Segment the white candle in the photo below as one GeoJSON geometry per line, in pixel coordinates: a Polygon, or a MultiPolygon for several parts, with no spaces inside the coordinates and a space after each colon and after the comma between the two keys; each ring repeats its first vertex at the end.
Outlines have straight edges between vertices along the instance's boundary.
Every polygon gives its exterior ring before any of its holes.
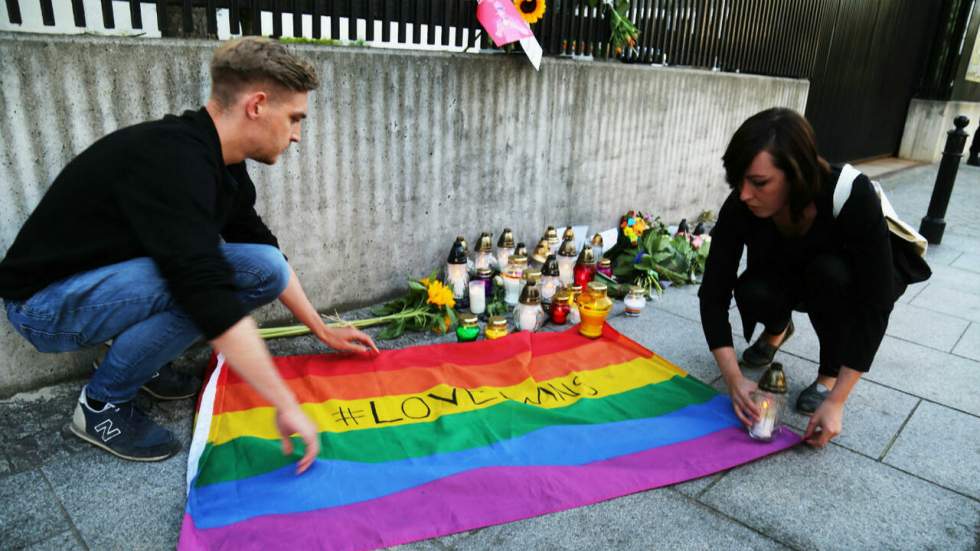
{"type": "Polygon", "coordinates": [[[576,257],[568,257],[560,255],[557,257],[559,266],[560,280],[563,285],[570,285],[573,283],[574,267],[576,261],[576,257]]]}
{"type": "Polygon", "coordinates": [[[518,323],[520,327],[520,330],[534,331],[538,329],[538,325],[539,319],[538,315],[540,308],[527,307],[529,308],[523,308],[519,315],[518,323]]]}
{"type": "Polygon", "coordinates": [[[554,276],[546,276],[541,279],[543,279],[541,287],[541,297],[543,301],[550,302],[557,291],[559,282],[554,276]]]}
{"type": "Polygon", "coordinates": [[[516,305],[518,302],[522,285],[522,280],[519,278],[514,278],[507,275],[502,276],[505,292],[505,302],[509,305],[516,305]]]}
{"type": "Polygon", "coordinates": [[[758,403],[760,411],[760,419],[750,428],[750,435],[761,440],[768,440],[772,438],[772,434],[775,427],[775,421],[776,413],[775,409],[769,400],[764,400],[758,403]]]}
{"type": "Polygon", "coordinates": [[[476,280],[469,283],[469,295],[470,309],[473,314],[479,315],[485,313],[486,305],[485,286],[483,280],[476,280]]]}
{"type": "Polygon", "coordinates": [[[573,304],[570,309],[568,316],[568,322],[571,324],[579,324],[581,321],[581,316],[579,310],[577,306],[573,304]]]}
{"type": "Polygon", "coordinates": [[[496,256],[499,269],[502,270],[509,264],[509,260],[510,256],[514,254],[514,248],[498,248],[497,251],[497,256],[496,256]]]}

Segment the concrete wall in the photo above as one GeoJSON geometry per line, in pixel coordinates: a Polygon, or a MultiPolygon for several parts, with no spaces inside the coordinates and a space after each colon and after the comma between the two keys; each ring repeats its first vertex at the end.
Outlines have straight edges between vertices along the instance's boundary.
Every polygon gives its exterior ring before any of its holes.
{"type": "Polygon", "coordinates": [[[960,115],[966,115],[971,121],[965,130],[972,136],[965,147],[968,149],[980,122],[980,102],[927,100],[921,99],[911,99],[898,157],[907,159],[931,163],[940,161],[946,141],[948,131],[954,129],[953,120],[960,115]]]}
{"type": "MultiPolygon", "coordinates": [[[[473,240],[482,230],[498,233],[507,225],[531,248],[547,225],[584,224],[603,229],[614,226],[620,213],[630,208],[649,209],[672,221],[718,207],[727,192],[719,159],[731,134],[744,119],[763,108],[780,105],[804,111],[808,82],[701,71],[546,59],[537,74],[521,56],[434,54],[304,46],[296,49],[315,62],[324,84],[312,98],[302,142],[289,150],[275,167],[250,165],[258,190],[258,209],[278,236],[316,307],[329,311],[375,302],[402,290],[406,276],[424,274],[442,263],[457,233],[473,240]]],[[[0,245],[5,249],[62,166],[99,136],[123,126],[201,105],[207,96],[207,65],[214,42],[99,38],[79,38],[0,34],[0,206],[0,245]]],[[[2,321],[0,331],[0,396],[84,371],[92,354],[42,355],[31,349],[2,321]]],[[[259,312],[260,319],[279,319],[288,316],[279,306],[259,312]]]]}

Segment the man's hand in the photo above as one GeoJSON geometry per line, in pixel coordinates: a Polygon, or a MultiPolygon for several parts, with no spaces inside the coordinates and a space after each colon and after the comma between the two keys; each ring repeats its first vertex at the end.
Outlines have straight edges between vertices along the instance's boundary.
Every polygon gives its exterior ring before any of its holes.
{"type": "Polygon", "coordinates": [[[751,394],[757,387],[757,383],[740,375],[734,382],[728,384],[729,389],[734,411],[739,420],[747,427],[752,425],[759,417],[759,410],[755,403],[752,401],[751,394]]]}
{"type": "Polygon", "coordinates": [[[289,436],[293,434],[298,434],[305,444],[305,453],[298,463],[296,473],[300,474],[309,468],[319,453],[320,446],[317,429],[313,422],[306,415],[298,405],[284,409],[278,409],[276,413],[276,424],[282,440],[283,455],[291,455],[294,450],[293,443],[289,436]]]}
{"type": "Polygon", "coordinates": [[[827,399],[819,406],[812,416],[803,437],[804,441],[809,445],[816,448],[822,448],[832,439],[840,433],[842,429],[843,403],[841,403],[827,399]]]}
{"type": "Polygon", "coordinates": [[[380,353],[370,336],[354,327],[335,328],[329,328],[324,326],[322,330],[318,332],[317,336],[324,344],[333,349],[340,352],[368,353],[372,351],[375,353],[380,353]]]}

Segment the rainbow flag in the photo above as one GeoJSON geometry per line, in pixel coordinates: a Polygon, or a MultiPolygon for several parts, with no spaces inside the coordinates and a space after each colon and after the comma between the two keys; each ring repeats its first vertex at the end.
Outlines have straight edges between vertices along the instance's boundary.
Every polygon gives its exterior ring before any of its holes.
{"type": "Polygon", "coordinates": [[[296,476],[294,464],[300,453],[284,458],[274,424],[274,411],[220,359],[202,394],[189,461],[187,505],[178,549],[363,549],[394,545],[563,510],[712,474],[795,445],[799,437],[785,429],[769,444],[751,440],[732,413],[730,400],[654,353],[607,327],[601,339],[588,340],[573,330],[560,333],[517,333],[496,341],[424,346],[385,352],[372,358],[319,355],[276,358],[277,367],[320,430],[322,454],[306,473],[296,476]]]}

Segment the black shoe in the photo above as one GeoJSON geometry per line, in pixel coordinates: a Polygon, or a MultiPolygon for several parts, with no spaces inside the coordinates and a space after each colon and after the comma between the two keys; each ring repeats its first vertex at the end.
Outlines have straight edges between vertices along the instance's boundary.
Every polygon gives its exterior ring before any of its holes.
{"type": "Polygon", "coordinates": [[[193,376],[181,373],[175,370],[171,363],[167,363],[148,381],[140,389],[160,400],[180,400],[196,396],[201,384],[200,380],[193,376]]]}
{"type": "Polygon", "coordinates": [[[181,445],[171,432],[155,423],[131,401],[119,404],[106,403],[100,410],[96,410],[88,405],[84,387],[68,429],[76,436],[121,458],[136,461],[158,461],[169,458],[180,451],[181,445]]]}
{"type": "Polygon", "coordinates": [[[748,348],[743,352],[742,361],[745,367],[754,368],[766,368],[770,366],[778,349],[792,336],[795,330],[792,319],[788,325],[782,341],[779,346],[772,346],[766,340],[766,334],[764,333],[748,348]]]}
{"type": "Polygon", "coordinates": [[[815,381],[800,393],[796,403],[796,408],[799,413],[806,415],[812,415],[829,395],[831,391],[825,386],[815,381]]]}
{"type": "MultiPolygon", "coordinates": [[[[167,363],[147,382],[140,389],[160,400],[178,400],[195,397],[202,383],[196,377],[178,372],[174,370],[171,363],[167,363]]],[[[97,370],[108,352],[112,342],[111,339],[101,346],[97,357],[93,362],[93,368],[97,370]]]]}

